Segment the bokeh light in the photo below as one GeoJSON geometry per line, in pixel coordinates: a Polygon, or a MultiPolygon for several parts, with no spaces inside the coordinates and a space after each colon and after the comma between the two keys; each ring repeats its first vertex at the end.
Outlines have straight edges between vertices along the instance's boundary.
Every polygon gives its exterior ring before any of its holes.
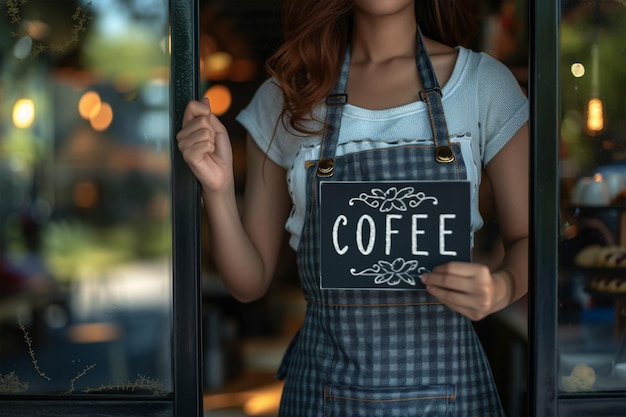
{"type": "Polygon", "coordinates": [[[113,112],[112,108],[110,104],[102,101],[99,111],[97,113],[93,113],[90,118],[90,122],[93,129],[97,131],[103,131],[107,129],[110,125],[113,119],[113,112]]]}
{"type": "Polygon", "coordinates": [[[78,109],[80,116],[84,119],[89,120],[93,114],[97,114],[100,110],[101,104],[101,99],[98,93],[91,91],[86,91],[80,99],[78,105],[78,109]]]}
{"type": "Polygon", "coordinates": [[[18,128],[24,129],[29,127],[33,124],[35,116],[35,108],[33,100],[29,99],[19,99],[15,104],[13,110],[12,118],[14,125],[18,128]]]}
{"type": "Polygon", "coordinates": [[[209,99],[212,111],[215,115],[220,116],[227,112],[230,108],[232,103],[232,93],[227,87],[223,85],[219,84],[212,86],[205,92],[205,96],[209,99]]]}
{"type": "Polygon", "coordinates": [[[571,72],[573,76],[579,78],[584,76],[585,74],[585,68],[583,64],[579,63],[575,63],[571,65],[571,72]]]}
{"type": "Polygon", "coordinates": [[[83,181],[76,184],[73,191],[73,198],[76,205],[81,208],[90,208],[94,207],[98,200],[98,188],[93,182],[89,181],[83,181]]]}
{"type": "Polygon", "coordinates": [[[586,125],[588,133],[592,135],[596,134],[604,130],[604,109],[603,103],[599,98],[594,98],[589,100],[587,110],[587,121],[586,125]]]}
{"type": "Polygon", "coordinates": [[[207,56],[205,59],[203,70],[205,71],[206,78],[213,80],[221,80],[227,78],[230,71],[233,60],[232,56],[225,52],[214,52],[207,56]]]}

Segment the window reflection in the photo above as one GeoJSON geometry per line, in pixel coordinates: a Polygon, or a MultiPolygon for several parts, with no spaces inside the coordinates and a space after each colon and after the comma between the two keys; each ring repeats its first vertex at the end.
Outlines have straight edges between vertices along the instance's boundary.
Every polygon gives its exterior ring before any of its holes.
{"type": "Polygon", "coordinates": [[[49,1],[45,0],[1,0],[0,23],[0,281],[0,394],[81,393],[145,394],[162,395],[171,391],[171,241],[170,200],[168,4],[166,0],[49,1]]]}
{"type": "Polygon", "coordinates": [[[624,199],[626,184],[626,150],[623,132],[625,128],[622,93],[626,79],[621,57],[626,49],[626,40],[623,31],[626,14],[626,4],[622,1],[588,0],[561,0],[561,11],[559,64],[561,69],[559,91],[561,103],[559,172],[561,192],[561,224],[559,292],[559,391],[571,394],[608,391],[623,391],[626,387],[626,380],[618,372],[626,358],[626,309],[626,288],[620,287],[624,276],[624,265],[614,260],[626,245],[624,199]]]}

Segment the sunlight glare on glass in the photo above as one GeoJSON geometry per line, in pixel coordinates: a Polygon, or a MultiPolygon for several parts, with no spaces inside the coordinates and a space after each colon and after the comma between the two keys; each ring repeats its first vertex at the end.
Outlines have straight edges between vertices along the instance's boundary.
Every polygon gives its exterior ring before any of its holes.
{"type": "Polygon", "coordinates": [[[29,99],[20,99],[15,103],[12,116],[13,124],[18,128],[24,129],[29,127],[33,124],[35,117],[35,108],[33,100],[29,99]]]}
{"type": "Polygon", "coordinates": [[[160,45],[161,49],[164,53],[171,54],[171,35],[167,34],[169,35],[165,37],[161,40],[160,45]]]}

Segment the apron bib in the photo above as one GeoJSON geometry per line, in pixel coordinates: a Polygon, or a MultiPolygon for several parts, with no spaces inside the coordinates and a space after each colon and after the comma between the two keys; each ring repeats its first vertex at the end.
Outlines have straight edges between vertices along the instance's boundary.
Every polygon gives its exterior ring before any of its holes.
{"type": "Polygon", "coordinates": [[[450,143],[441,102],[441,92],[418,29],[416,63],[425,89],[420,95],[428,106],[434,141],[432,145],[409,144],[396,147],[336,156],[342,109],[347,100],[344,93],[349,69],[349,49],[335,90],[327,101],[327,131],[322,142],[319,161],[310,161],[307,170],[307,212],[297,256],[299,273],[307,305],[304,323],[289,346],[277,376],[286,379],[279,415],[283,417],[322,417],[493,416],[504,416],[486,357],[469,319],[447,308],[425,291],[392,291],[372,289],[323,289],[320,284],[321,268],[320,258],[321,248],[320,182],[387,182],[401,184],[405,181],[466,181],[466,168],[458,143],[450,143]]]}

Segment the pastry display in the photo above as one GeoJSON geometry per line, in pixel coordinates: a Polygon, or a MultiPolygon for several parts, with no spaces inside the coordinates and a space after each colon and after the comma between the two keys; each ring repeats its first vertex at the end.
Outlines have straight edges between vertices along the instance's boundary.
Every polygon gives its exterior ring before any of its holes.
{"type": "Polygon", "coordinates": [[[626,268],[626,246],[608,245],[610,246],[590,245],[578,252],[574,258],[574,262],[576,266],[590,268],[626,268]]]}
{"type": "Polygon", "coordinates": [[[594,369],[589,365],[580,363],[575,366],[570,375],[562,377],[562,387],[564,391],[572,392],[585,391],[591,390],[596,380],[596,375],[594,369]]]}
{"type": "Polygon", "coordinates": [[[593,267],[599,255],[599,253],[602,247],[599,245],[591,245],[587,246],[581,250],[575,255],[574,260],[575,265],[581,267],[593,267]]]}
{"type": "Polygon", "coordinates": [[[591,279],[589,287],[595,291],[613,293],[617,293],[626,294],[626,278],[618,277],[598,277],[591,279]]]}
{"type": "Polygon", "coordinates": [[[574,258],[574,263],[577,267],[584,268],[596,268],[605,271],[592,278],[588,282],[588,289],[599,292],[626,295],[626,272],[622,275],[619,269],[626,269],[626,246],[609,245],[605,246],[594,244],[586,247],[579,251],[574,258]]]}

